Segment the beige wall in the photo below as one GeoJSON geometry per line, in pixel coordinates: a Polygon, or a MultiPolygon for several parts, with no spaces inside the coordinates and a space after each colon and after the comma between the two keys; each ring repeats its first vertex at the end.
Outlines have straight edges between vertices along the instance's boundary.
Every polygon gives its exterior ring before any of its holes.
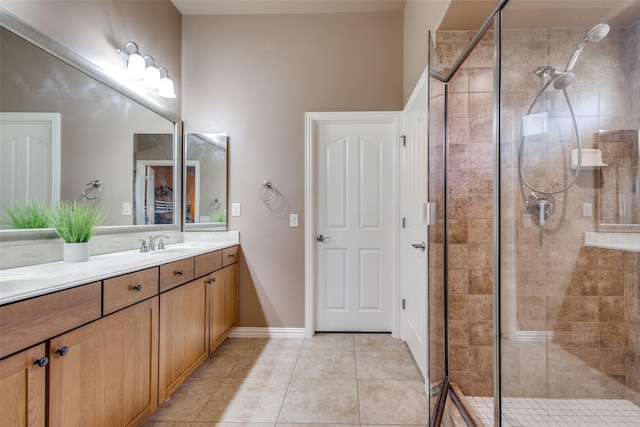
{"type": "Polygon", "coordinates": [[[434,34],[446,11],[452,0],[407,0],[404,13],[404,47],[403,70],[403,99],[406,104],[427,65],[428,57],[428,48],[429,30],[434,34]]]}
{"type": "Polygon", "coordinates": [[[240,231],[242,247],[240,278],[240,326],[304,327],[304,226],[304,113],[308,111],[373,110],[400,110],[402,106],[403,13],[352,13],[345,14],[277,15],[186,16],[183,21],[183,59],[184,91],[183,118],[186,132],[224,131],[229,134],[229,202],[241,202],[241,217],[229,217],[229,229],[240,231]],[[256,197],[256,187],[268,178],[279,192],[278,203],[269,206],[256,197]],[[289,213],[299,213],[300,228],[289,228],[289,213]]]}
{"type": "Polygon", "coordinates": [[[127,1],[65,1],[61,0],[51,1],[32,0],[28,1],[0,0],[0,6],[47,35],[78,53],[126,85],[148,97],[153,102],[172,113],[180,116],[181,98],[181,14],[169,0],[127,1]],[[167,99],[159,97],[140,82],[125,75],[126,59],[116,52],[115,48],[122,48],[127,41],[135,41],[144,55],[149,54],[153,56],[158,66],[163,66],[168,69],[178,95],[177,99],[167,99]]]}

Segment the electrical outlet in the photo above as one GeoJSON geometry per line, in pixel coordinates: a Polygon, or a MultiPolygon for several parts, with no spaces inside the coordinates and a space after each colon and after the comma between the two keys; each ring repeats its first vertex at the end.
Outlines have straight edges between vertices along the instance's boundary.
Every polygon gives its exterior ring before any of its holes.
{"type": "Polygon", "coordinates": [[[593,213],[592,210],[592,204],[590,203],[583,203],[583,216],[586,217],[591,217],[593,213]]]}
{"type": "Polygon", "coordinates": [[[532,226],[532,215],[530,214],[524,214],[523,217],[523,227],[526,228],[531,228],[532,226]]]}
{"type": "Polygon", "coordinates": [[[299,226],[298,223],[298,214],[290,214],[290,227],[295,228],[299,226]]]}
{"type": "Polygon", "coordinates": [[[241,214],[240,203],[232,203],[232,209],[231,216],[235,217],[239,217],[241,214]]]}

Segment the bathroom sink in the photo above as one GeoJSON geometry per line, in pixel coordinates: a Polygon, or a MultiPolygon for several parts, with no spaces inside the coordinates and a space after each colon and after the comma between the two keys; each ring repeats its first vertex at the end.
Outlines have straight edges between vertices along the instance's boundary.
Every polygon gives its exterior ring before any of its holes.
{"type": "Polygon", "coordinates": [[[12,292],[12,291],[31,285],[37,285],[56,280],[57,281],[63,278],[71,276],[67,273],[25,273],[3,274],[0,273],[0,291],[12,292]]]}
{"type": "Polygon", "coordinates": [[[69,276],[69,273],[24,273],[4,274],[0,273],[0,283],[19,281],[39,281],[55,279],[69,276]]]}

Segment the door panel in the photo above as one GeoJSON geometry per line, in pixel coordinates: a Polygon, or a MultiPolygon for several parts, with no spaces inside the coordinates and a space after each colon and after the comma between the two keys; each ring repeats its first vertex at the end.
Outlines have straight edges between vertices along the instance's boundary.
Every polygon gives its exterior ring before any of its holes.
{"type": "Polygon", "coordinates": [[[401,151],[402,165],[401,210],[404,222],[401,234],[401,258],[402,297],[405,301],[405,308],[403,312],[403,336],[423,376],[427,378],[427,256],[429,249],[425,219],[424,205],[427,200],[427,167],[428,163],[427,148],[427,90],[426,79],[422,78],[418,85],[404,112],[403,120],[405,143],[401,151]],[[425,243],[425,250],[413,246],[425,243]]]}
{"type": "Polygon", "coordinates": [[[351,120],[314,123],[313,133],[316,160],[315,229],[319,235],[315,248],[316,280],[315,329],[320,331],[392,331],[395,296],[395,213],[396,193],[395,162],[397,139],[397,123],[393,121],[351,120]]]}

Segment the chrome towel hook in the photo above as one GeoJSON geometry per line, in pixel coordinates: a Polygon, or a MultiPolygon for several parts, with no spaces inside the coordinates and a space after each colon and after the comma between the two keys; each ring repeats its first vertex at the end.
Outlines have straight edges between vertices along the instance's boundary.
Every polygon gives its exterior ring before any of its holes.
{"type": "Polygon", "coordinates": [[[95,200],[101,196],[102,190],[101,181],[96,179],[86,184],[83,188],[82,193],[84,197],[88,200],[95,200]],[[96,195],[89,195],[93,193],[96,195]]]}
{"type": "Polygon", "coordinates": [[[275,189],[270,181],[266,180],[261,184],[257,187],[256,192],[257,196],[263,201],[268,201],[272,200],[276,193],[275,189]]]}

